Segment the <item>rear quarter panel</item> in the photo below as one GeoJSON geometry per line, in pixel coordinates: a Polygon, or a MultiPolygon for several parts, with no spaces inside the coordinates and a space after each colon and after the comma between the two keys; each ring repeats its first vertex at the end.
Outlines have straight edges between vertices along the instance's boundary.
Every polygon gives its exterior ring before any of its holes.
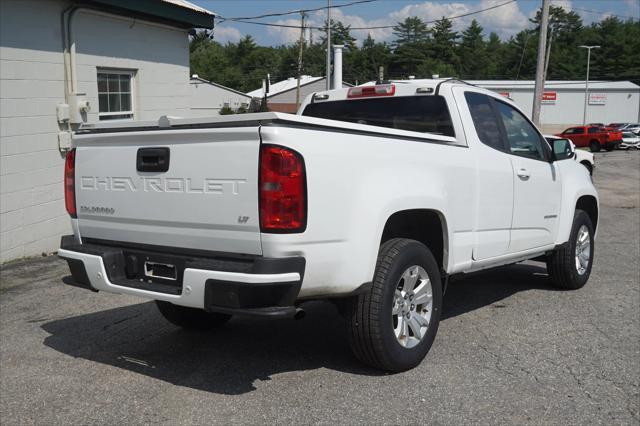
{"type": "Polygon", "coordinates": [[[279,126],[262,126],[261,131],[262,143],[285,145],[301,153],[305,160],[307,177],[308,215],[306,232],[299,234],[262,234],[263,255],[275,257],[301,255],[308,259],[300,297],[310,297],[331,294],[348,293],[364,283],[372,280],[382,232],[387,219],[395,212],[410,209],[429,209],[438,211],[446,220],[445,250],[451,244],[460,246],[456,253],[467,253],[471,258],[472,240],[470,234],[473,218],[473,189],[474,161],[467,147],[436,144],[423,141],[404,140],[343,132],[279,126]]]}

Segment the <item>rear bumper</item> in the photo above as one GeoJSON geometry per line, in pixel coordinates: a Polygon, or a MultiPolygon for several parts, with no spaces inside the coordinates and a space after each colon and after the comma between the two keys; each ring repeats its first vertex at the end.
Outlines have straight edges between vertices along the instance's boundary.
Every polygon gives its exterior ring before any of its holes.
{"type": "Polygon", "coordinates": [[[240,257],[229,254],[217,254],[208,256],[176,255],[170,250],[145,247],[120,247],[116,244],[78,243],[73,236],[64,236],[57,255],[67,261],[72,275],[71,279],[64,280],[66,284],[91,290],[131,295],[170,302],[178,305],[225,313],[268,316],[294,316],[295,304],[304,277],[305,259],[301,257],[293,257],[277,259],[260,257],[240,257]],[[177,275],[175,280],[162,279],[146,276],[139,264],[144,264],[145,260],[176,265],[177,275]]]}

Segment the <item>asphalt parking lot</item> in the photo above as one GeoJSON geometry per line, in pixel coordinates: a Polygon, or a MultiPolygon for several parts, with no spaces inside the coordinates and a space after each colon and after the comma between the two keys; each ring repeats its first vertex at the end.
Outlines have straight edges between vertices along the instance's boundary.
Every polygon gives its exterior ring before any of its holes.
{"type": "Polygon", "coordinates": [[[640,152],[597,153],[595,179],[601,198],[601,219],[592,276],[585,288],[577,291],[558,291],[548,287],[545,269],[539,263],[520,264],[469,276],[452,283],[445,297],[444,318],[432,350],[418,369],[391,376],[362,366],[351,356],[342,322],[331,304],[317,302],[307,305],[307,316],[303,321],[234,319],[222,330],[206,333],[185,332],[167,323],[156,310],[154,303],[130,297],[91,292],[62,285],[61,278],[69,274],[65,263],[52,256],[3,266],[0,290],[0,420],[2,424],[174,423],[258,424],[288,423],[517,424],[638,424],[640,404],[640,152]]]}

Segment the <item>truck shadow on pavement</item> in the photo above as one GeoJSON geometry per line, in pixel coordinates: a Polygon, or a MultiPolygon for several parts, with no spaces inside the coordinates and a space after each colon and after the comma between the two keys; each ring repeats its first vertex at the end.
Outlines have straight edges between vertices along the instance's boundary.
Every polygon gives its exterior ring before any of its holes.
{"type": "MultiPolygon", "coordinates": [[[[223,328],[209,332],[188,332],[175,327],[163,320],[152,301],[53,321],[41,325],[50,335],[43,340],[46,346],[67,355],[124,369],[177,385],[220,394],[237,395],[253,391],[260,387],[259,381],[267,381],[277,374],[324,368],[360,375],[381,376],[385,374],[362,365],[352,355],[349,348],[344,323],[333,305],[325,302],[306,302],[307,317],[303,321],[285,320],[257,320],[245,318],[234,318],[223,328]]],[[[473,275],[451,282],[445,298],[443,320],[485,307],[497,304],[517,292],[539,289],[549,290],[545,268],[521,264],[473,275]]],[[[434,345],[447,343],[440,335],[434,345]]]]}

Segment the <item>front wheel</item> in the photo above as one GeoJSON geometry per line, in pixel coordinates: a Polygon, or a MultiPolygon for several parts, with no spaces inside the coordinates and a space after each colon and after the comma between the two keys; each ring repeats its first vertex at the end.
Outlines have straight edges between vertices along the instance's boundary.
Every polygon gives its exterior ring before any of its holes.
{"type": "Polygon", "coordinates": [[[207,330],[224,325],[231,317],[231,315],[209,312],[199,309],[176,305],[169,302],[156,300],[156,304],[163,317],[174,325],[190,330],[207,330]]]}
{"type": "Polygon", "coordinates": [[[376,368],[394,372],[404,371],[415,367],[424,359],[436,336],[442,308],[442,288],[439,269],[436,260],[428,248],[418,241],[396,237],[384,243],[380,248],[372,287],[368,292],[351,299],[347,311],[350,343],[355,356],[363,362],[376,368]]]}
{"type": "Polygon", "coordinates": [[[590,218],[585,211],[577,209],[575,213],[571,232],[569,240],[563,247],[555,250],[547,259],[547,269],[552,285],[564,289],[578,289],[584,286],[588,280],[592,267],[594,256],[594,229],[590,218]]]}

